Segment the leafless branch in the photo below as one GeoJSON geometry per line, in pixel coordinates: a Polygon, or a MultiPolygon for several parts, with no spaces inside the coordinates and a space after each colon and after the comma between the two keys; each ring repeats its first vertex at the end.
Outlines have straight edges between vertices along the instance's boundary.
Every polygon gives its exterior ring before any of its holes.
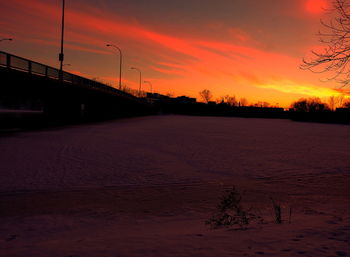
{"type": "Polygon", "coordinates": [[[342,84],[342,88],[350,84],[350,69],[349,65],[350,59],[350,0],[333,0],[333,6],[330,11],[335,14],[335,17],[331,20],[327,22],[321,20],[321,24],[327,30],[324,32],[319,31],[320,42],[326,45],[323,50],[317,51],[311,51],[311,58],[304,58],[300,69],[309,70],[315,73],[329,73],[333,74],[327,80],[334,80],[342,84]]]}

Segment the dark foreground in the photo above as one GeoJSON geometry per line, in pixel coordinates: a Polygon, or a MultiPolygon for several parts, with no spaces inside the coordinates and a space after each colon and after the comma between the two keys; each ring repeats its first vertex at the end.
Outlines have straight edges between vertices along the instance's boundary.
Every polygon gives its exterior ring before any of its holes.
{"type": "Polygon", "coordinates": [[[300,123],[282,120],[172,116],[156,116],[129,119],[90,125],[14,134],[0,139],[1,186],[0,203],[0,256],[219,256],[350,256],[350,215],[349,211],[350,155],[348,150],[350,128],[346,126],[309,123],[300,123]],[[260,214],[264,220],[263,224],[252,222],[244,231],[236,228],[212,230],[204,223],[215,211],[220,195],[234,184],[242,194],[244,207],[260,214]],[[275,224],[270,196],[281,205],[283,224],[275,224]],[[289,208],[293,210],[289,224],[289,208]]]}

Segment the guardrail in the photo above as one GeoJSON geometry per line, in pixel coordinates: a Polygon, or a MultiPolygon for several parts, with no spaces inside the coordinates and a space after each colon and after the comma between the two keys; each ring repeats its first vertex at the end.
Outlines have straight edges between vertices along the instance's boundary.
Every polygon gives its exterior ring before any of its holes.
{"type": "Polygon", "coordinates": [[[135,99],[138,99],[134,96],[117,89],[97,81],[89,79],[67,72],[63,71],[61,78],[60,74],[60,70],[37,62],[14,55],[1,51],[0,52],[0,66],[5,68],[12,69],[24,72],[57,80],[61,80],[65,82],[74,84],[104,91],[116,94],[135,99]]]}

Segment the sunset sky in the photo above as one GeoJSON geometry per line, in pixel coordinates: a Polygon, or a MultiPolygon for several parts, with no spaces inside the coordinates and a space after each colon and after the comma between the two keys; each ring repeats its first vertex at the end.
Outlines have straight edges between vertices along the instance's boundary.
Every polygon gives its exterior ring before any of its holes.
{"type": "MultiPolygon", "coordinates": [[[[138,89],[138,72],[129,68],[133,66],[142,70],[143,80],[151,81],[155,91],[164,94],[169,93],[199,98],[198,92],[204,89],[212,90],[215,99],[225,95],[234,95],[238,98],[245,97],[250,103],[264,101],[287,108],[292,101],[305,97],[315,96],[323,98],[339,94],[336,88],[340,86],[333,82],[322,82],[327,76],[323,74],[317,74],[299,69],[303,57],[308,55],[311,49],[319,47],[317,33],[320,28],[320,18],[326,17],[324,10],[332,0],[176,0],[66,0],[65,63],[72,65],[64,67],[68,71],[117,85],[119,76],[119,57],[117,52],[104,45],[114,44],[121,48],[124,56],[123,75],[123,84],[138,89]]],[[[0,50],[41,62],[55,67],[59,67],[58,54],[60,50],[61,0],[0,0],[1,15],[0,16],[0,38],[11,37],[15,40],[0,42],[0,50]]],[[[143,90],[149,90],[149,84],[143,84],[143,90]]]]}

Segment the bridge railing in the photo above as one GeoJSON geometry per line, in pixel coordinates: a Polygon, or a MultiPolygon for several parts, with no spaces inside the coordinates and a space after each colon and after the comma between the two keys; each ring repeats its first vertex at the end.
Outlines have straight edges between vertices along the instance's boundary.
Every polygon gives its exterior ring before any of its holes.
{"type": "Polygon", "coordinates": [[[63,71],[61,79],[60,74],[60,70],[37,62],[14,55],[1,51],[0,52],[0,67],[5,67],[9,69],[19,70],[20,71],[49,78],[66,82],[82,86],[93,88],[99,90],[105,91],[116,94],[122,95],[125,97],[130,97],[136,99],[136,97],[117,89],[97,81],[89,79],[67,72],[63,71]]]}

